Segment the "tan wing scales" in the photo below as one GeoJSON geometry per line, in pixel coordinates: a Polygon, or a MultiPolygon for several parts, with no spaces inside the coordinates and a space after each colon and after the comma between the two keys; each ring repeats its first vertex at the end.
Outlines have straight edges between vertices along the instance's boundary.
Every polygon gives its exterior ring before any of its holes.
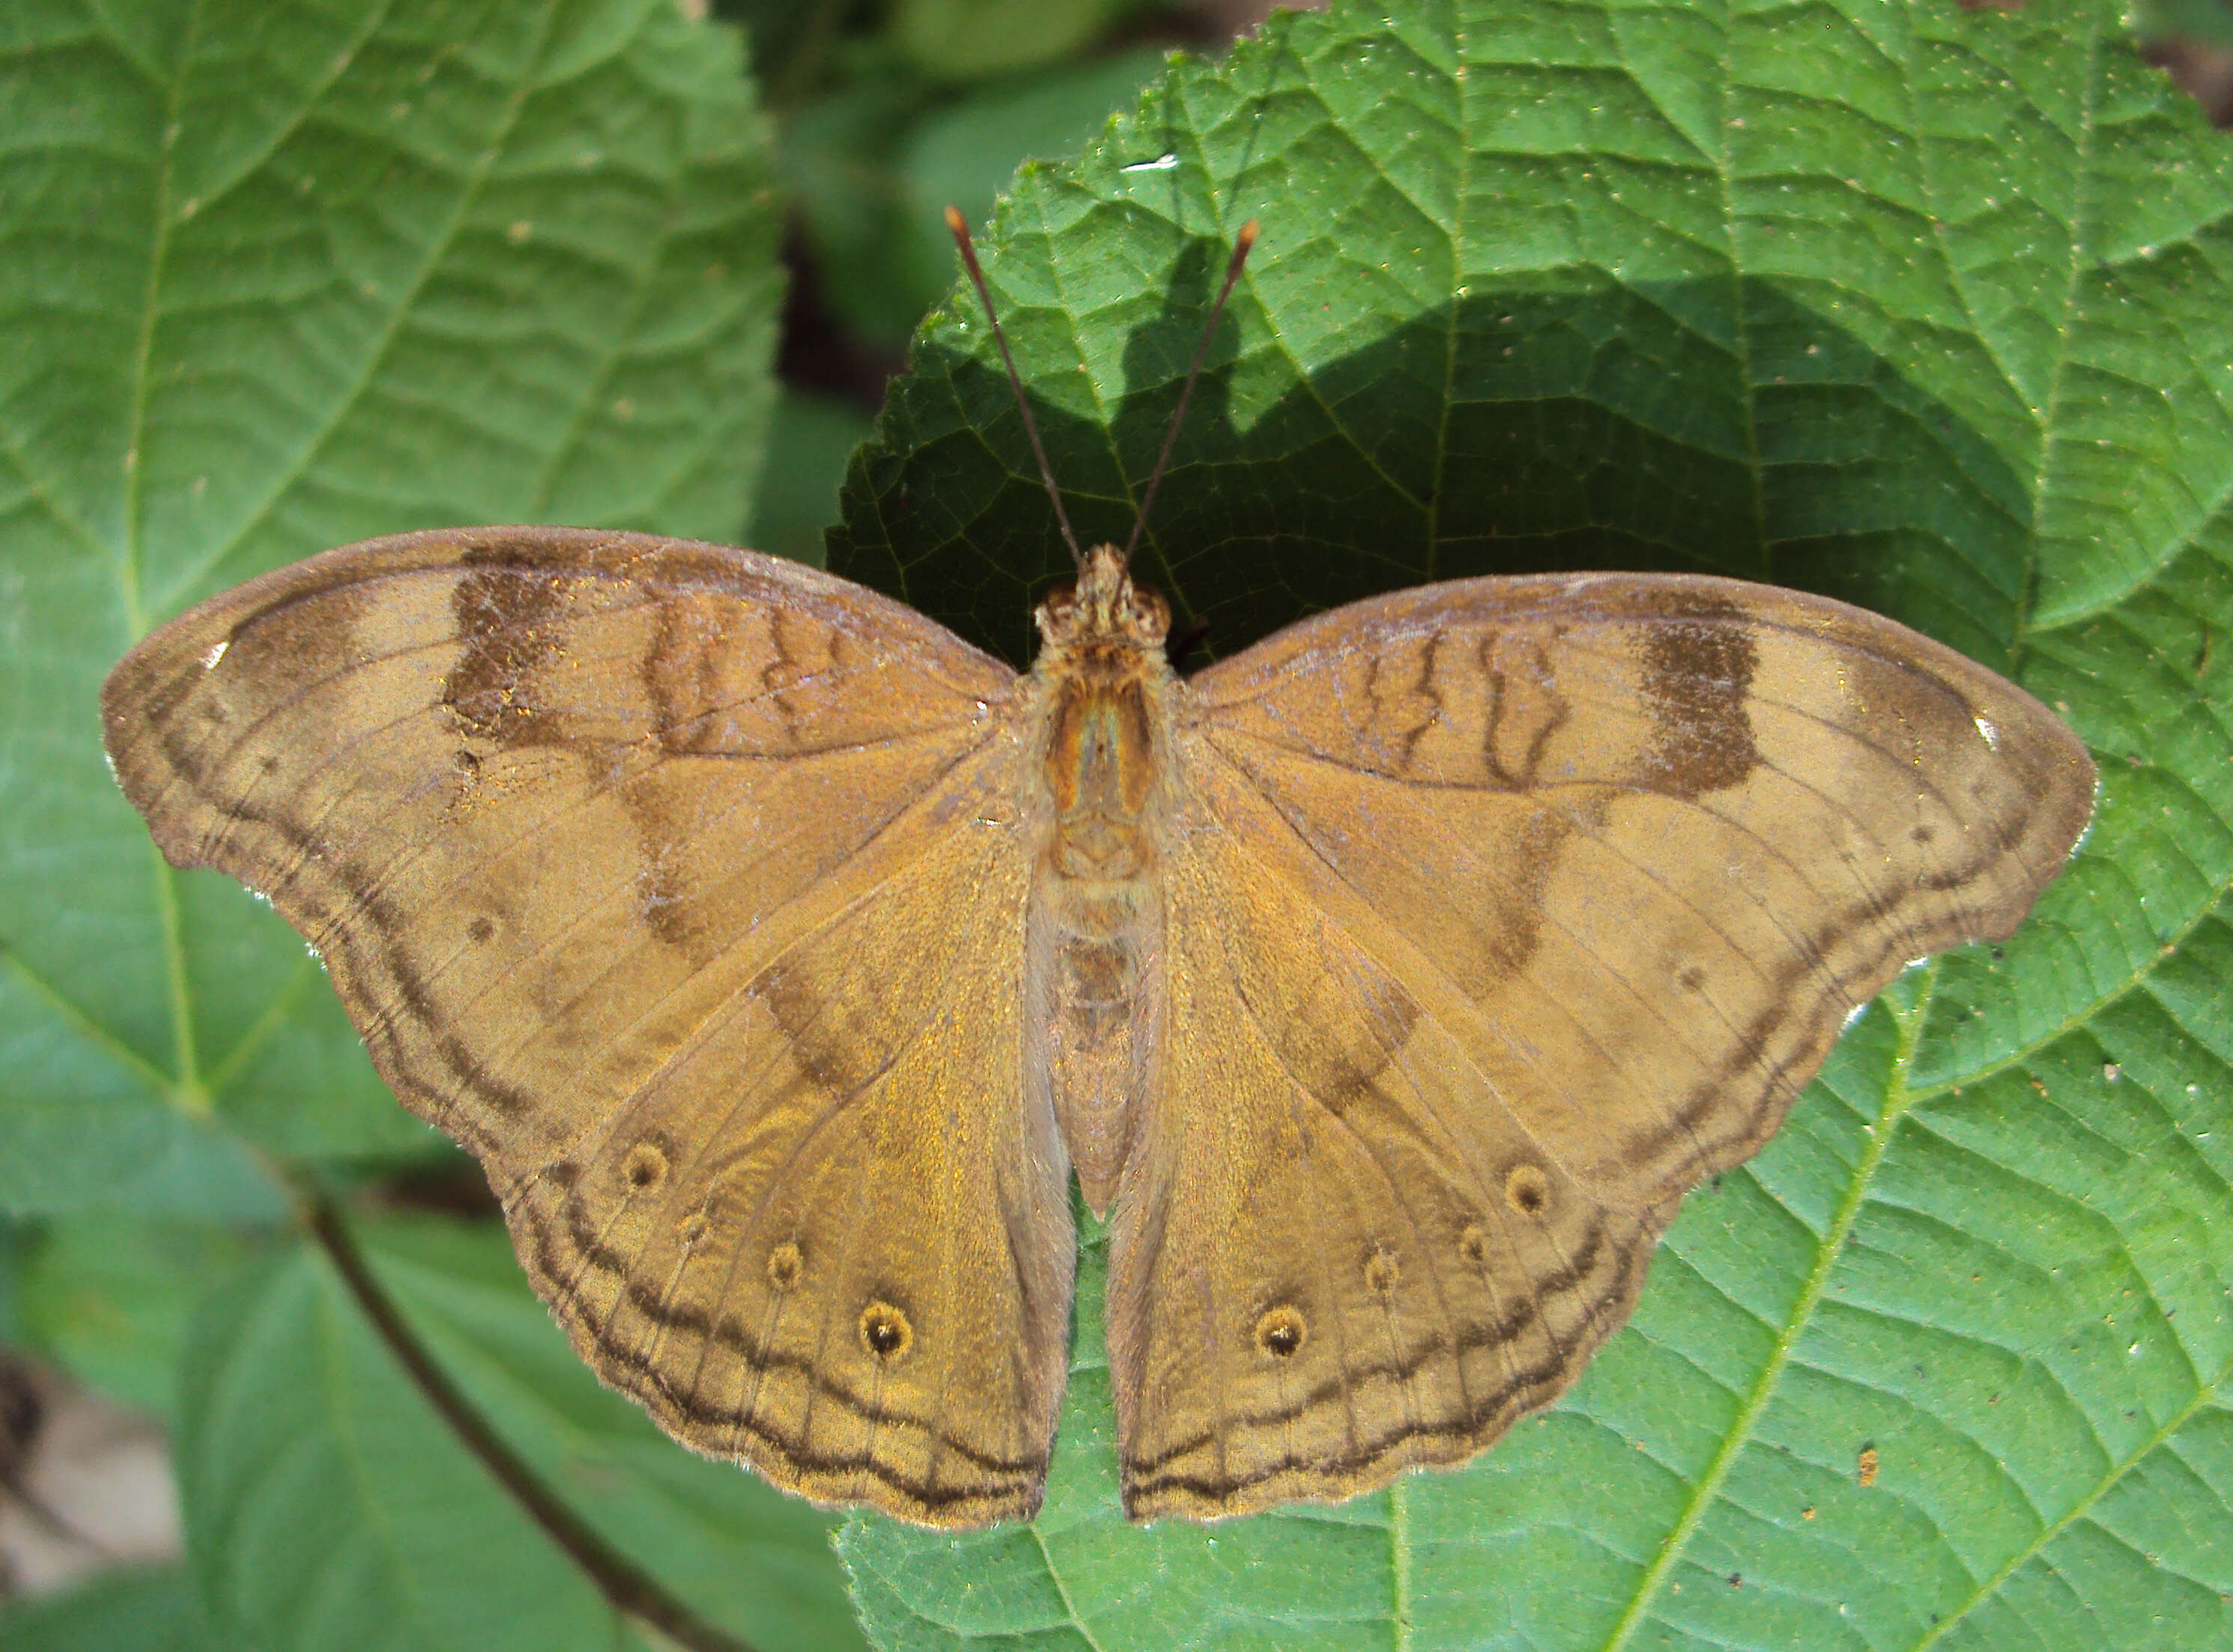
{"type": "Polygon", "coordinates": [[[1544,1150],[1522,1118],[1406,988],[1255,846],[1259,834],[1279,828],[1223,791],[1205,799],[1219,823],[1196,831],[1170,878],[1170,1024],[1163,1103],[1151,1110],[1112,1234],[1110,1326],[1128,1513],[1213,1518],[1366,1489],[1411,1464],[1461,1461],[1522,1414],[1548,1402],[1629,1311],[1674,1200],[1632,1206],[1596,1197],[1544,1150]]]}
{"type": "Polygon", "coordinates": [[[1562,1389],[1631,1308],[1652,1244],[1690,1186],[1757,1150],[1826,1054],[1843,1020],[1912,957],[2010,932],[2065,859],[2090,813],[2093,772],[2081,745],[2034,700],[1982,668],[1885,620],[1824,600],[1722,580],[1599,576],[1455,582],[1351,606],[1283,633],[1188,684],[1179,759],[1188,812],[1169,875],[1170,1005],[1162,1089],[1117,1202],[1110,1336],[1130,1510],[1211,1516],[1377,1486],[1408,1463],[1459,1462],[1562,1389]]]}
{"type": "Polygon", "coordinates": [[[954,991],[981,972],[1016,979],[1027,875],[1014,827],[1014,674],[910,611],[813,570],[724,548],[567,530],[494,530],[409,536],[330,552],[224,595],[152,634],[111,674],[102,706],[118,777],[174,864],[217,866],[259,890],[317,946],[380,1070],[409,1107],[473,1149],[506,1206],[524,1261],[590,1363],[698,1449],[748,1458],[784,1486],[939,1523],[972,1523],[1035,1508],[1064,1368],[1071,1243],[1058,1148],[1021,1101],[1016,995],[954,991]],[[1014,1350],[997,1366],[960,1356],[962,1346],[1014,1350]]]}

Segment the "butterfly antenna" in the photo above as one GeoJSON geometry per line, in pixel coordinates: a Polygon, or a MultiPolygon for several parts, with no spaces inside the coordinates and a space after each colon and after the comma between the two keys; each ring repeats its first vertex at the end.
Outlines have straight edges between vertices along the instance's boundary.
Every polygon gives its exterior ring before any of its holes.
{"type": "Polygon", "coordinates": [[[1072,530],[1022,384],[996,313],[988,286],[977,257],[966,222],[959,210],[949,205],[945,209],[945,220],[956,242],[969,276],[979,294],[1007,373],[1022,420],[1064,538],[1081,574],[1084,570],[1084,558],[1072,530]]]}
{"type": "Polygon", "coordinates": [[[1222,285],[1213,305],[1162,446],[1149,480],[1123,554],[1127,563],[1136,549],[1163,476],[1223,310],[1259,233],[1259,221],[1253,218],[1241,225],[1222,285]]]}

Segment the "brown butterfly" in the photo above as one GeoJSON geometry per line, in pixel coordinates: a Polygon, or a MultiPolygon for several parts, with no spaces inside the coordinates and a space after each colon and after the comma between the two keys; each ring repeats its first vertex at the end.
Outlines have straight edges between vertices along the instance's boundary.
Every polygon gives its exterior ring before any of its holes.
{"type": "Polygon", "coordinates": [[[1855,1009],[1919,954],[2013,931],[2088,820],[2093,770],[2074,734],[2020,688],[1910,629],[1822,597],[1716,578],[1600,574],[1460,580],[1350,604],[1182,680],[1164,654],[1169,611],[1104,544],[1036,612],[1044,648],[1022,676],[908,608],[829,575],[746,551],[628,534],[512,527],[414,534],[335,550],[215,597],[143,641],[108,678],[102,705],[115,771],[174,865],[218,867],[260,891],[317,947],[380,1071],[407,1105],[477,1154],[502,1200],[522,1262],[587,1362],[682,1441],[809,1497],[949,1527],[1029,1516],[1039,1506],[1067,1363],[1074,1258],[1069,1177],[1111,1222],[1107,1322],[1126,1512],[1208,1519],[1380,1486],[1407,1467],[1461,1463],[1565,1389],[1632,1308],[1654,1246],[1690,1187],[1761,1148],[1855,1009]]]}

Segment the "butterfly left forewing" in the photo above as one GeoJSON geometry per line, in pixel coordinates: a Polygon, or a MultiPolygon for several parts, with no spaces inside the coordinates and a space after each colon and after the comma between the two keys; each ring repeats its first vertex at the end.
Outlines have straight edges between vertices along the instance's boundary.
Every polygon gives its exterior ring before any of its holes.
{"type": "Polygon", "coordinates": [[[476,1152],[505,1206],[524,1262],[589,1362],[694,1447],[754,1461],[780,1484],[828,1499],[859,1498],[912,1519],[964,1524],[1034,1507],[1064,1373],[1071,1239],[1058,1154],[1022,1101],[1016,990],[1028,860],[1015,833],[1013,674],[917,615],[823,574],[749,553],[633,535],[501,529],[408,536],[329,552],[218,596],[149,636],[111,674],[102,703],[117,775],[173,864],[216,866],[257,889],[317,947],[379,1070],[405,1103],[476,1152]],[[863,1314],[880,1303],[905,1323],[905,1348],[879,1350],[863,1314]],[[989,1340],[1016,1355],[993,1369],[962,1353],[989,1340]],[[1008,979],[1006,992],[955,989],[987,972],[1008,979]]]}
{"type": "Polygon", "coordinates": [[[1194,679],[1179,758],[1192,821],[1173,857],[1168,1070],[1112,1248],[1112,1376],[1132,1403],[1123,1447],[1135,1510],[1227,1513],[1289,1495],[1346,1495],[1414,1461],[1460,1460],[1564,1385],[1627,1311],[1651,1241],[1689,1186],[1756,1150],[1825,1054],[1845,1016],[1917,955],[2010,931],[2062,862],[2090,811],[2092,767],[2069,731],[2013,685],[1900,627],[1832,602],[1722,580],[1596,575],[1429,587],[1322,615],[1194,679]],[[1393,1246],[1392,1352],[1359,1356],[1362,1269],[1393,1246]],[[1200,1118],[1269,1167],[1217,1186],[1200,1118]],[[1251,1339],[1277,1297],[1307,1329],[1292,1353],[1251,1339]],[[1507,1338],[1489,1369],[1471,1351],[1482,1337],[1507,1338]],[[1324,1255],[1316,1283],[1279,1256],[1324,1255]],[[1167,1291],[1196,1304],[1191,1317],[1159,1311],[1167,1291]]]}

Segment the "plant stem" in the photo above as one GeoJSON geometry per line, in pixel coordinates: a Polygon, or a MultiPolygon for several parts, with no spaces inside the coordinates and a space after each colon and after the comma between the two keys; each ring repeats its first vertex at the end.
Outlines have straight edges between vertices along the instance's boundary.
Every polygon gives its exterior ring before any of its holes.
{"type": "Polygon", "coordinates": [[[611,1547],[550,1489],[474,1408],[438,1365],[374,1275],[333,1201],[313,1192],[306,1199],[309,1228],[373,1328],[416,1386],[465,1446],[558,1549],[580,1568],[613,1607],[693,1652],[753,1652],[747,1642],[701,1619],[648,1573],[611,1547]]]}

